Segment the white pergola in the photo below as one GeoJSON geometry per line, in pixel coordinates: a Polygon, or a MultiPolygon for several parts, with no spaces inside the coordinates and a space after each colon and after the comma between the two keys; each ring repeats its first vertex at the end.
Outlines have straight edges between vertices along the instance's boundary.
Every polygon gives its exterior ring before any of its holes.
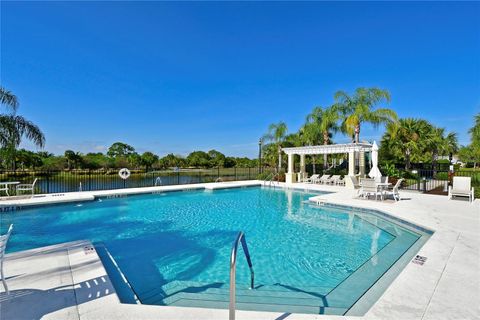
{"type": "Polygon", "coordinates": [[[349,166],[348,175],[353,176],[355,175],[355,153],[361,154],[359,160],[360,174],[364,176],[365,172],[364,152],[372,152],[372,144],[366,143],[351,143],[347,144],[335,144],[329,145],[307,146],[299,147],[281,148],[288,156],[288,171],[286,175],[286,183],[289,184],[296,182],[296,174],[294,171],[294,155],[300,155],[300,166],[299,179],[303,179],[306,175],[305,166],[305,155],[343,154],[348,153],[349,155],[349,166]]]}

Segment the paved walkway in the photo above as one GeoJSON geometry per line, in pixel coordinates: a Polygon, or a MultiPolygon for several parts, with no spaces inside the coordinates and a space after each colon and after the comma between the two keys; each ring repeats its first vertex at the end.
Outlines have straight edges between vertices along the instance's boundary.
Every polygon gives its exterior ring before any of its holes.
{"type": "MultiPolygon", "coordinates": [[[[296,184],[295,187],[335,192],[319,197],[328,202],[347,205],[380,209],[389,214],[436,231],[418,253],[428,258],[423,266],[411,263],[406,267],[364,317],[339,317],[335,316],[269,313],[237,311],[237,319],[425,319],[431,320],[450,319],[480,319],[480,236],[480,200],[472,204],[465,201],[453,201],[441,196],[402,192],[402,201],[378,201],[354,199],[354,192],[343,187],[296,184]]],[[[3,290],[0,294],[0,319],[149,319],[228,319],[228,310],[153,306],[121,304],[100,260],[88,241],[80,241],[30,250],[7,255],[5,269],[12,296],[7,300],[3,290]]],[[[200,185],[183,186],[187,188],[206,186],[200,185]]],[[[236,183],[229,186],[238,186],[243,183],[236,183]]],[[[218,187],[228,185],[217,183],[218,187]]],[[[255,183],[250,181],[243,185],[255,183]]]]}

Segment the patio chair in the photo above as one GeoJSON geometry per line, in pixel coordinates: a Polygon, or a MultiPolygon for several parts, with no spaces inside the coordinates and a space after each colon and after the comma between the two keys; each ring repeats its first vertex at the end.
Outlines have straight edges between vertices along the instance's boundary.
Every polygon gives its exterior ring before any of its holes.
{"type": "Polygon", "coordinates": [[[316,174],[312,175],[312,176],[308,178],[303,181],[305,183],[316,183],[316,182],[319,178],[319,174],[316,174]]]}
{"type": "Polygon", "coordinates": [[[468,197],[471,203],[474,199],[474,189],[471,185],[471,177],[453,177],[453,186],[449,186],[448,192],[448,196],[450,200],[454,196],[459,196],[468,197]]]}
{"type": "Polygon", "coordinates": [[[8,185],[3,183],[0,183],[0,193],[3,192],[5,192],[7,196],[9,196],[9,192],[8,185]]]}
{"type": "Polygon", "coordinates": [[[32,196],[34,195],[34,191],[35,185],[38,179],[39,178],[35,178],[32,184],[20,184],[16,186],[17,195],[19,191],[31,191],[32,196]]]}
{"type": "Polygon", "coordinates": [[[9,290],[6,281],[3,269],[3,265],[5,252],[6,246],[10,236],[13,229],[13,224],[10,224],[10,225],[6,234],[0,236],[0,273],[2,282],[5,289],[6,294],[9,295],[9,290]]]}
{"type": "Polygon", "coordinates": [[[361,192],[360,190],[359,196],[364,196],[362,197],[367,198],[371,195],[375,195],[375,200],[379,199],[378,198],[379,193],[383,201],[383,192],[378,190],[377,182],[373,179],[362,179],[361,192]]]}
{"type": "Polygon", "coordinates": [[[401,185],[404,180],[403,178],[398,180],[397,180],[396,184],[393,187],[391,191],[386,191],[386,196],[392,195],[395,201],[399,201],[400,199],[399,189],[401,185]]]}
{"type": "Polygon", "coordinates": [[[320,178],[318,179],[316,183],[320,183],[320,184],[324,183],[328,183],[329,181],[330,174],[329,176],[329,174],[325,174],[320,178]]]}

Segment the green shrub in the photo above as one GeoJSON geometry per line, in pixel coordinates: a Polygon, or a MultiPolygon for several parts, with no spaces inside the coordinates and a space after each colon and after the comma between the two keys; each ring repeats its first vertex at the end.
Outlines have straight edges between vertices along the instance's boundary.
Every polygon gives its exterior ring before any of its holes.
{"type": "Polygon", "coordinates": [[[257,175],[256,179],[259,180],[266,180],[271,178],[274,173],[273,173],[269,171],[265,171],[257,175]]]}
{"type": "Polygon", "coordinates": [[[390,177],[399,178],[401,175],[399,170],[392,164],[387,163],[382,169],[383,171],[383,175],[390,177]]]}
{"type": "Polygon", "coordinates": [[[419,177],[418,173],[414,173],[410,171],[404,171],[402,177],[406,179],[418,179],[419,177]]]}
{"type": "Polygon", "coordinates": [[[435,179],[438,180],[448,180],[448,173],[446,172],[440,172],[436,174],[435,179]]]}

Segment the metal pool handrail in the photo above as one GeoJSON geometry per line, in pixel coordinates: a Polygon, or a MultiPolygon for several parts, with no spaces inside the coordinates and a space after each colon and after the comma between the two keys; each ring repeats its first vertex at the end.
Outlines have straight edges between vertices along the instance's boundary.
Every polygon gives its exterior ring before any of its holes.
{"type": "Polygon", "coordinates": [[[268,181],[270,188],[273,185],[275,188],[275,184],[274,184],[276,181],[278,186],[279,184],[279,182],[274,180],[275,178],[280,176],[280,174],[278,173],[273,173],[267,177],[268,178],[264,180],[264,184],[265,186],[268,181]]]}
{"type": "Polygon", "coordinates": [[[245,238],[245,234],[243,232],[239,232],[238,236],[233,244],[230,261],[230,292],[229,315],[229,320],[234,320],[235,318],[236,289],[236,280],[235,282],[236,274],[236,261],[238,248],[238,244],[241,242],[244,253],[250,270],[251,276],[251,284],[250,282],[251,289],[254,289],[254,271],[249,252],[245,238]]]}

